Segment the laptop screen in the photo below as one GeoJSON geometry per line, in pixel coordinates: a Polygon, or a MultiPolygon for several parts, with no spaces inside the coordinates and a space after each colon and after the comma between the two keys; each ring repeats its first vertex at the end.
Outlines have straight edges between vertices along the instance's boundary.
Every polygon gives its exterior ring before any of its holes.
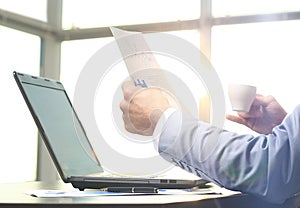
{"type": "Polygon", "coordinates": [[[44,132],[47,142],[50,147],[56,161],[59,165],[64,177],[67,178],[71,176],[85,175],[93,173],[102,172],[102,169],[100,165],[81,125],[75,113],[64,89],[62,86],[58,86],[57,81],[53,87],[46,83],[44,87],[43,82],[51,82],[50,80],[46,80],[35,77],[31,79],[39,79],[38,84],[30,81],[31,80],[22,81],[22,85],[28,101],[30,103],[35,119],[38,120],[40,126],[39,130],[44,132]]]}

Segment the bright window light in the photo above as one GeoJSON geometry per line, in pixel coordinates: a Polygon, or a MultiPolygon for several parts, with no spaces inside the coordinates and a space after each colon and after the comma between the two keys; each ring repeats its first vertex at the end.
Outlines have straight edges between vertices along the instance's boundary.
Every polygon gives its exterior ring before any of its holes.
{"type": "MultiPolygon", "coordinates": [[[[300,21],[291,21],[247,24],[239,25],[215,26],[212,31],[212,61],[220,77],[223,82],[225,91],[227,90],[227,84],[235,82],[256,85],[258,93],[265,95],[273,95],[287,111],[291,111],[296,105],[300,103],[300,97],[292,94],[296,89],[300,89],[300,85],[297,74],[300,68],[299,56],[300,40],[300,21]]],[[[242,128],[234,126],[234,131],[238,131],[242,128]]],[[[227,109],[230,114],[230,105],[228,101],[227,109]]],[[[233,124],[229,121],[228,125],[233,124]]]]}
{"type": "Polygon", "coordinates": [[[82,70],[89,59],[99,50],[105,45],[113,41],[113,37],[105,38],[90,39],[70,41],[66,41],[62,43],[61,60],[61,73],[60,78],[64,85],[66,89],[71,100],[73,99],[74,92],[77,80],[82,70]]]}
{"type": "Polygon", "coordinates": [[[0,9],[2,9],[22,15],[26,16],[46,22],[47,20],[46,10],[47,6],[47,0],[0,0],[0,9]]]}
{"type": "Polygon", "coordinates": [[[0,182],[32,181],[36,179],[37,147],[37,128],[13,77],[13,70],[34,75],[39,75],[40,45],[40,38],[32,35],[0,26],[0,55],[1,59],[0,66],[0,83],[1,93],[0,124],[1,128],[0,151],[0,162],[1,166],[0,177],[0,182]]]}
{"type": "Polygon", "coordinates": [[[172,21],[196,19],[200,17],[200,0],[195,0],[186,1],[180,0],[154,0],[150,1],[130,0],[109,0],[105,1],[93,0],[79,0],[75,1],[71,0],[63,0],[63,29],[78,28],[101,27],[119,25],[126,25],[172,21]]]}
{"type": "Polygon", "coordinates": [[[219,17],[224,16],[250,15],[257,14],[262,14],[282,12],[288,12],[299,11],[300,7],[300,1],[294,0],[239,0],[212,0],[212,10],[213,16],[219,17]]]}

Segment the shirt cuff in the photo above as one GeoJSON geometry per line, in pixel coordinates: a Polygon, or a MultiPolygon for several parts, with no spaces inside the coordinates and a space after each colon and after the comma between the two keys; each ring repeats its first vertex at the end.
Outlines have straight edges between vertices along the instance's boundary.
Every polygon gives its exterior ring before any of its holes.
{"type": "Polygon", "coordinates": [[[177,109],[175,108],[168,108],[162,115],[158,121],[155,128],[153,133],[154,141],[153,140],[154,146],[156,151],[158,151],[158,149],[159,139],[162,133],[164,126],[168,119],[173,113],[177,111],[177,109]]]}

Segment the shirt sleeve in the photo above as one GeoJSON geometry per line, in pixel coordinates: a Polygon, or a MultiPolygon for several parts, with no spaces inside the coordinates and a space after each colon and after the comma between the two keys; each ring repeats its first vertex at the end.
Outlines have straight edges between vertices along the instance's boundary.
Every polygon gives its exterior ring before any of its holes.
{"type": "Polygon", "coordinates": [[[241,135],[218,128],[190,117],[185,117],[181,112],[177,111],[171,115],[165,123],[163,130],[160,136],[159,147],[160,156],[186,170],[226,188],[255,195],[273,203],[282,203],[287,199],[300,191],[300,104],[292,113],[288,115],[282,123],[274,128],[271,134],[254,136],[247,134],[241,135]]]}
{"type": "Polygon", "coordinates": [[[169,109],[165,110],[163,114],[158,121],[154,130],[153,135],[154,139],[153,142],[155,150],[158,150],[158,145],[160,136],[163,130],[165,122],[169,119],[168,118],[178,109],[174,108],[167,108],[169,109]]]}

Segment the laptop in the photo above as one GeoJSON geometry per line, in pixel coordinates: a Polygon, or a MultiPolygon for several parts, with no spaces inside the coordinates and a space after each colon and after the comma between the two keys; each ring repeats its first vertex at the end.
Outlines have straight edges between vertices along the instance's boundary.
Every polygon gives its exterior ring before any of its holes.
{"type": "Polygon", "coordinates": [[[198,178],[190,179],[170,179],[155,177],[147,178],[139,177],[107,176],[98,159],[87,136],[81,123],[61,82],[56,80],[24,74],[24,73],[13,72],[14,77],[29,109],[38,128],[40,134],[46,146],[62,180],[67,183],[71,183],[74,187],[80,190],[88,189],[98,189],[110,187],[143,187],[166,188],[189,188],[204,185],[206,181],[198,178]]]}

